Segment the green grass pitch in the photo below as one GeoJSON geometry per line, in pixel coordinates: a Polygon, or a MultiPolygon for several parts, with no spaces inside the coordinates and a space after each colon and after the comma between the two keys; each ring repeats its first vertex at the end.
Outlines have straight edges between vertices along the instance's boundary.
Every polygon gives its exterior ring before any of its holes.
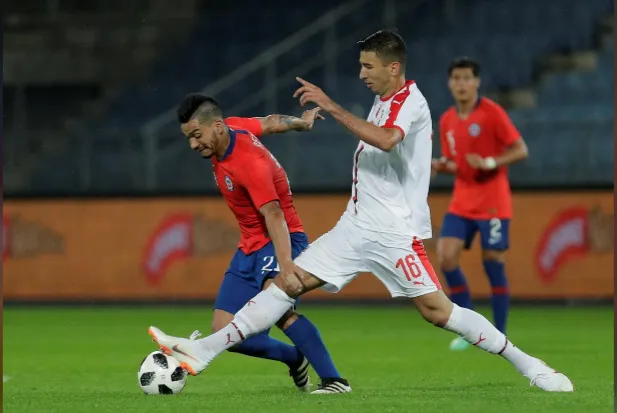
{"type": "Polygon", "coordinates": [[[227,353],[222,355],[200,377],[190,377],[183,393],[176,396],[145,396],[137,385],[137,368],[144,356],[156,348],[147,333],[148,326],[153,324],[172,334],[188,336],[195,328],[208,331],[211,313],[208,307],[86,308],[4,308],[4,375],[11,377],[4,385],[3,406],[6,413],[53,412],[180,412],[307,412],[352,413],[373,412],[465,413],[500,412],[612,412],[614,395],[613,312],[611,308],[512,308],[509,337],[521,348],[541,358],[573,379],[576,390],[573,394],[548,394],[532,387],[504,360],[473,348],[455,354],[447,349],[451,334],[433,327],[422,321],[417,312],[407,307],[327,307],[305,306],[303,312],[317,324],[343,376],[349,379],[354,392],[346,395],[313,396],[296,392],[283,364],[227,353]]]}

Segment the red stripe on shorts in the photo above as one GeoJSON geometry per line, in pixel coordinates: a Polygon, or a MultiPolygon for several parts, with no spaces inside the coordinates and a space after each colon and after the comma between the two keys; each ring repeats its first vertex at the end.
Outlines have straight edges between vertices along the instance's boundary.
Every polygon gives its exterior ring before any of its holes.
{"type": "Polygon", "coordinates": [[[430,262],[425,250],[422,240],[414,237],[412,244],[412,249],[418,256],[422,265],[427,273],[428,273],[432,281],[436,286],[438,290],[442,290],[442,287],[433,267],[430,262]]]}

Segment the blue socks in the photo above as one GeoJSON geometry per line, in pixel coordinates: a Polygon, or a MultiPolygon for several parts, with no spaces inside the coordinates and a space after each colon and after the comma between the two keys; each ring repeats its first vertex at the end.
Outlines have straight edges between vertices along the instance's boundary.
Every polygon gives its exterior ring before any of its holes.
{"type": "Polygon", "coordinates": [[[506,332],[506,327],[510,301],[510,297],[508,288],[508,284],[504,269],[504,263],[496,261],[483,261],[484,267],[492,288],[492,295],[491,302],[493,310],[494,322],[496,328],[505,335],[506,332]]]}
{"type": "Polygon", "coordinates": [[[341,377],[332,360],[318,330],[313,323],[301,315],[292,325],[283,331],[291,340],[306,358],[321,379],[328,378],[339,378],[341,377]]]}
{"type": "Polygon", "coordinates": [[[284,343],[269,336],[269,330],[251,337],[238,345],[231,348],[228,351],[265,359],[281,361],[291,368],[296,367],[304,355],[320,378],[340,378],[340,375],[334,364],[317,328],[305,316],[301,316],[290,326],[284,332],[296,346],[284,343]]]}
{"type": "MultiPolygon", "coordinates": [[[[495,327],[501,332],[505,334],[510,301],[507,278],[505,274],[504,263],[497,261],[484,260],[483,263],[485,271],[489,279],[492,289],[491,303],[493,311],[493,316],[495,327]]],[[[450,291],[452,302],[464,308],[473,309],[469,289],[465,277],[459,267],[451,271],[443,271],[447,281],[450,291]]]]}
{"type": "Polygon", "coordinates": [[[456,268],[456,269],[449,271],[442,270],[445,276],[451,295],[450,297],[452,302],[463,308],[473,309],[469,290],[466,279],[460,268],[456,268]]]}
{"type": "Polygon", "coordinates": [[[268,330],[251,337],[236,346],[229,348],[229,352],[235,352],[254,357],[280,361],[286,364],[291,368],[297,366],[302,357],[299,351],[296,347],[270,337],[268,330]]]}

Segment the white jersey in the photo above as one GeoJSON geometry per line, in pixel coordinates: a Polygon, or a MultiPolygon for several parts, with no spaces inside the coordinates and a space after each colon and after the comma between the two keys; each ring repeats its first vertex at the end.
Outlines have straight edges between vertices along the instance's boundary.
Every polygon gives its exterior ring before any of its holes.
{"type": "Polygon", "coordinates": [[[432,231],[429,206],[427,200],[430,180],[432,152],[432,121],[427,101],[413,81],[408,81],[404,87],[386,101],[377,96],[367,120],[375,125],[386,128],[397,128],[402,132],[404,140],[388,153],[361,141],[354,155],[352,194],[346,211],[358,225],[372,231],[416,236],[421,239],[432,238],[432,231]]]}

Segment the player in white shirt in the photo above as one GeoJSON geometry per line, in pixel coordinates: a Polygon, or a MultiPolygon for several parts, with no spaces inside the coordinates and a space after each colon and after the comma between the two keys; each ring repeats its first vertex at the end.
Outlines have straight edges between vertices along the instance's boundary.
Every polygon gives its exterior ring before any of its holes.
{"type": "MultiPolygon", "coordinates": [[[[431,169],[432,147],[432,121],[426,100],[414,82],[405,80],[406,48],[403,39],[394,32],[382,30],[360,42],[360,78],[377,95],[367,121],[355,116],[335,103],[318,87],[302,79],[296,79],[303,85],[294,94],[303,106],[310,102],[315,103],[358,137],[360,141],[354,156],[352,192],[346,211],[333,229],[315,241],[294,261],[285,261],[278,257],[280,272],[270,287],[260,293],[235,315],[233,322],[216,333],[199,340],[191,340],[167,335],[155,327],[150,327],[149,333],[162,349],[179,360],[191,374],[196,375],[205,369],[215,357],[237,343],[274,325],[293,305],[297,297],[320,286],[331,292],[338,292],[361,272],[372,272],[387,288],[393,297],[407,297],[413,300],[420,313],[428,322],[457,334],[470,343],[490,353],[501,355],[535,385],[546,391],[573,391],[573,385],[567,377],[517,348],[482,315],[453,304],[444,293],[426,254],[422,240],[432,237],[429,206],[427,200],[431,169]]],[[[344,379],[323,382],[313,394],[348,393],[352,389],[344,379]]],[[[269,233],[287,232],[287,227],[268,228],[269,233]]],[[[289,246],[275,245],[276,252],[285,251],[289,246]]]]}

